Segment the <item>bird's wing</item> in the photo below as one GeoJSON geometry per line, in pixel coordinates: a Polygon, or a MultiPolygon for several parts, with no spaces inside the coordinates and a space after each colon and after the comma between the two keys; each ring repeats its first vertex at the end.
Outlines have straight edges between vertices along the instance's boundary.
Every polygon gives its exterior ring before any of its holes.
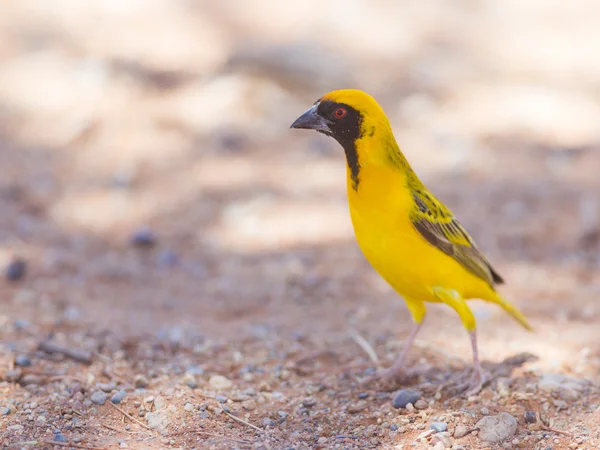
{"type": "Polygon", "coordinates": [[[471,272],[491,285],[503,283],[503,279],[493,268],[485,256],[477,247],[475,243],[463,227],[453,215],[451,211],[424,188],[413,191],[415,206],[411,216],[412,222],[418,231],[428,242],[453,258],[471,272]]]}

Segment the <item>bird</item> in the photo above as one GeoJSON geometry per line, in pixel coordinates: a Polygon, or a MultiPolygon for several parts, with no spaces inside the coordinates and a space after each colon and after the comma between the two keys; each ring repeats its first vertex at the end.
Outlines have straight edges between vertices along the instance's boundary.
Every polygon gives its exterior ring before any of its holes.
{"type": "Polygon", "coordinates": [[[524,315],[498,292],[497,287],[505,282],[455,216],[423,183],[412,168],[395,139],[391,125],[383,109],[372,96],[358,89],[343,89],[328,92],[292,123],[291,128],[313,130],[335,139],[344,150],[346,162],[346,187],[350,216],[357,242],[366,259],[375,270],[404,300],[412,318],[413,326],[400,354],[390,367],[375,374],[376,378],[395,379],[406,373],[406,359],[426,316],[426,303],[439,303],[447,305],[457,313],[470,338],[473,360],[472,376],[464,383],[466,395],[477,395],[488,380],[488,374],[482,369],[477,346],[476,320],[466,301],[472,299],[478,299],[496,304],[529,331],[533,329],[524,315]]]}

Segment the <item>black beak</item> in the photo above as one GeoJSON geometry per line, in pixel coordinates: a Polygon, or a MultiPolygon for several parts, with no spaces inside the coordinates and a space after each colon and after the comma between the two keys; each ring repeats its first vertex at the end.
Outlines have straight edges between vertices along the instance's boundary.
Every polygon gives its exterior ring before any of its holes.
{"type": "Polygon", "coordinates": [[[331,133],[328,125],[328,121],[326,120],[317,113],[318,104],[316,104],[299,117],[291,126],[290,128],[303,129],[311,129],[327,133],[331,133]]]}

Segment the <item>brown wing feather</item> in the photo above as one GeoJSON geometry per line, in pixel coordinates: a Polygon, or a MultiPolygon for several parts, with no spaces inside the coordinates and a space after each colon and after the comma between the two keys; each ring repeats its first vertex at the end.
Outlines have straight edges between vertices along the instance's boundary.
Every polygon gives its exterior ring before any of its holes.
{"type": "Polygon", "coordinates": [[[430,193],[423,189],[415,191],[414,195],[415,201],[415,210],[412,216],[412,221],[418,231],[428,242],[455,259],[467,269],[477,276],[485,280],[491,285],[501,284],[505,281],[493,268],[485,256],[477,247],[475,243],[462,226],[449,210],[430,193]]]}

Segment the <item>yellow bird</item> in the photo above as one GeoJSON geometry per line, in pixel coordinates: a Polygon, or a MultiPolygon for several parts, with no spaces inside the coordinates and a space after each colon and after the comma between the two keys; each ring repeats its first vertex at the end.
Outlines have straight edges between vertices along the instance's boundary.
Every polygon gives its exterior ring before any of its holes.
{"type": "Polygon", "coordinates": [[[347,164],[347,193],[351,218],[357,241],[366,258],[374,268],[404,299],[414,321],[414,325],[402,352],[390,368],[376,376],[395,377],[403,372],[407,355],[426,315],[426,302],[444,303],[455,310],[471,338],[474,367],[473,376],[469,384],[468,394],[478,393],[486,380],[478,356],[475,319],[465,300],[476,298],[497,304],[527,329],[531,328],[525,317],[496,291],[495,286],[504,282],[451,211],[428,190],[412,169],[395,140],[390,123],[380,105],[369,95],[361,91],[348,89],[330,92],[321,98],[292,124],[291,128],[312,129],[334,138],[344,148],[347,164]]]}

